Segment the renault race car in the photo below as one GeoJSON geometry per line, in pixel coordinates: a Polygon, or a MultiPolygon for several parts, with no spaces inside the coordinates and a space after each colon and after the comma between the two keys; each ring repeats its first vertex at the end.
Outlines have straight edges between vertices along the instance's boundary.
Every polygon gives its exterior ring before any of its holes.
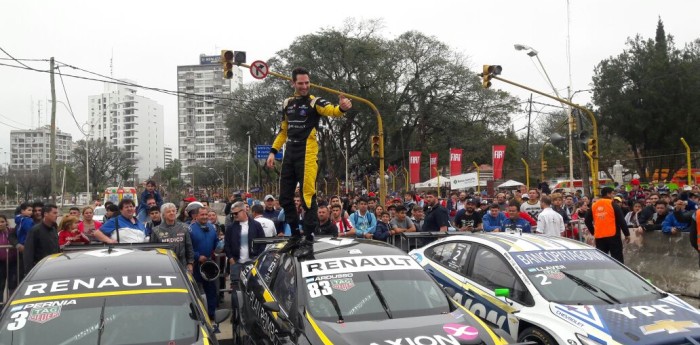
{"type": "Polygon", "coordinates": [[[283,254],[279,250],[285,243],[278,243],[261,254],[254,263],[241,270],[238,293],[241,316],[233,336],[243,344],[353,344],[398,345],[423,344],[446,345],[469,344],[503,344],[508,343],[470,312],[450,299],[443,290],[410,256],[396,248],[377,241],[329,238],[315,240],[312,254],[298,257],[295,250],[283,254]]]}
{"type": "Polygon", "coordinates": [[[409,252],[454,298],[479,317],[504,330],[519,341],[534,341],[540,344],[592,345],[599,344],[700,344],[700,312],[680,299],[657,288],[628,268],[594,248],[566,238],[530,234],[483,233],[451,236],[409,252]]]}
{"type": "Polygon", "coordinates": [[[50,256],[39,262],[25,278],[6,305],[0,315],[0,345],[72,344],[217,344],[213,328],[191,277],[181,266],[170,250],[162,249],[143,250],[120,248],[104,248],[75,252],[67,252],[50,256]]]}

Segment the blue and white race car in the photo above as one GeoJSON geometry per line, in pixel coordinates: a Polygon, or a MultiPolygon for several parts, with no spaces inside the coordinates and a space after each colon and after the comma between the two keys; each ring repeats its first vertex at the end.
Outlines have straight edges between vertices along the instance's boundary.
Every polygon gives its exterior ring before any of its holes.
{"type": "Polygon", "coordinates": [[[625,266],[594,248],[569,239],[530,234],[482,233],[446,237],[410,253],[455,299],[478,316],[507,332],[518,341],[531,341],[541,344],[591,345],[600,344],[700,344],[700,312],[682,300],[657,288],[625,266]]]}

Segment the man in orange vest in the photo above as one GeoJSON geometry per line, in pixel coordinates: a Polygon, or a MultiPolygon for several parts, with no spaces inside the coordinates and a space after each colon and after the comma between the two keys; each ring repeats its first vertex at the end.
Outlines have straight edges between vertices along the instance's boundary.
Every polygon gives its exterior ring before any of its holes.
{"type": "Polygon", "coordinates": [[[591,233],[594,234],[596,248],[612,257],[622,263],[624,263],[623,256],[623,248],[620,230],[625,236],[625,243],[629,243],[630,239],[630,235],[628,227],[624,219],[624,215],[621,208],[618,204],[613,203],[612,197],[614,189],[610,187],[604,187],[601,191],[602,199],[595,201],[585,217],[585,223],[591,233]]]}

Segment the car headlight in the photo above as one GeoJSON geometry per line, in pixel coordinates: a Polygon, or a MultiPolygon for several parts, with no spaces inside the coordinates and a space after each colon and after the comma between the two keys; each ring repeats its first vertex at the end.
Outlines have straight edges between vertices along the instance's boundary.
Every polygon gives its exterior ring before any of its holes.
{"type": "Polygon", "coordinates": [[[583,345],[604,345],[600,343],[591,339],[584,335],[577,333],[576,332],[576,336],[581,343],[583,345]]]}

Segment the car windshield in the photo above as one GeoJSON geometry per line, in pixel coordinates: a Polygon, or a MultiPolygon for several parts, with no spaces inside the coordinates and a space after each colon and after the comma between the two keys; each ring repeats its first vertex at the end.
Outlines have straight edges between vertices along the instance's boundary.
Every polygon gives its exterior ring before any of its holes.
{"type": "Polygon", "coordinates": [[[197,341],[199,329],[191,308],[188,293],[171,293],[169,294],[151,294],[70,299],[9,305],[0,323],[0,344],[17,345],[52,344],[60,345],[77,344],[191,344],[197,341]]]}
{"type": "Polygon", "coordinates": [[[337,321],[341,320],[346,322],[374,320],[384,320],[388,318],[397,318],[432,315],[450,312],[450,306],[446,296],[437,284],[422,270],[387,270],[383,271],[339,273],[335,274],[306,277],[306,293],[308,302],[308,310],[315,318],[325,321],[337,321]]]}
{"type": "Polygon", "coordinates": [[[579,250],[541,251],[513,253],[512,256],[544,298],[552,302],[563,304],[614,304],[639,301],[646,301],[660,298],[660,294],[653,286],[630,271],[616,261],[601,252],[594,249],[579,250]]]}

